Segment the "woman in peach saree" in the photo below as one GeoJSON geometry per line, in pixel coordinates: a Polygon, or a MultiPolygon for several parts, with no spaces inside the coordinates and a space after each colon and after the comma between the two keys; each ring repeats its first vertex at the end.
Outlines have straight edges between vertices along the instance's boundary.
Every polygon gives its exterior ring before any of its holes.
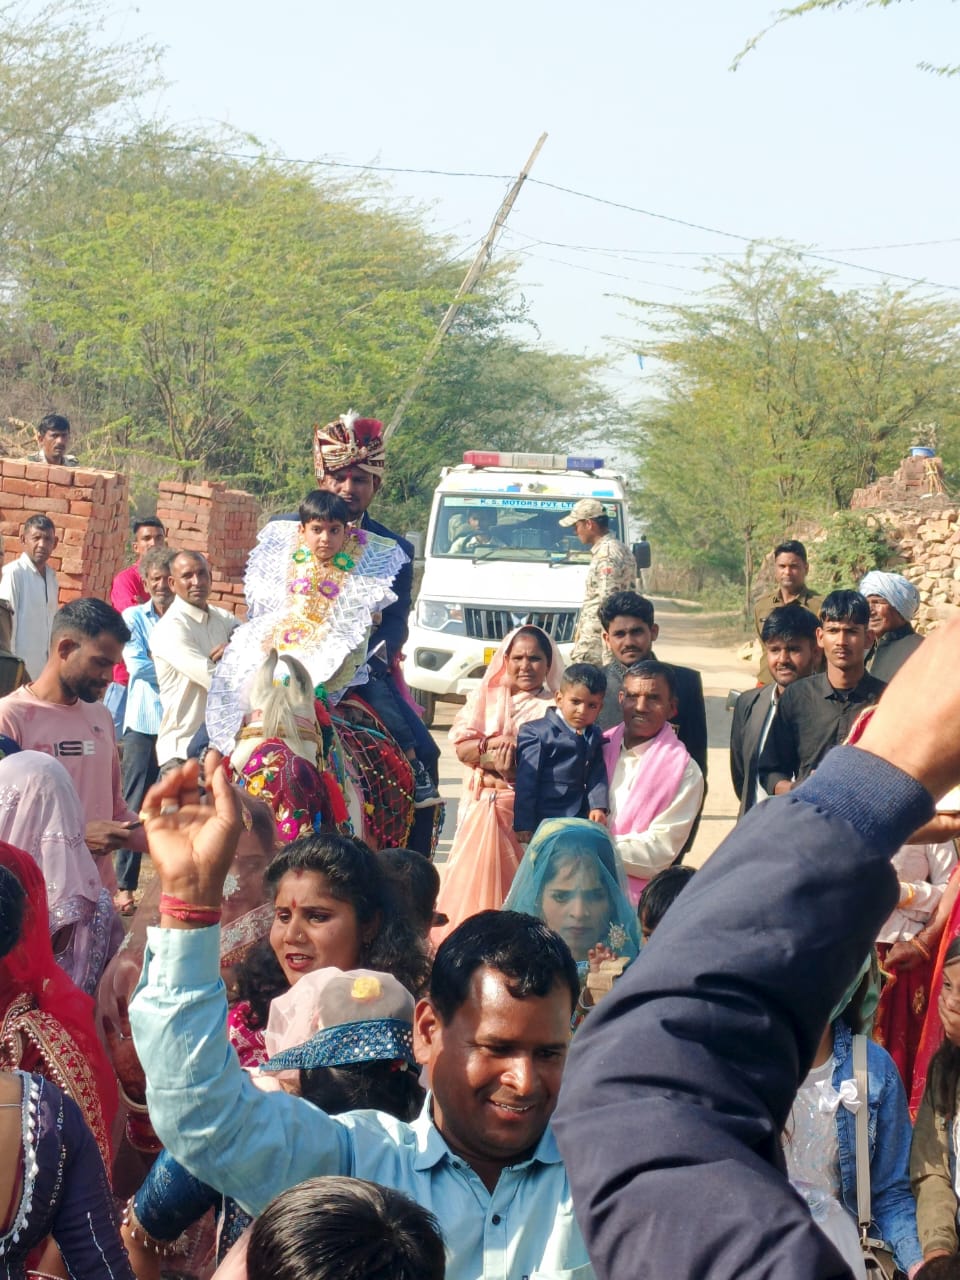
{"type": "Polygon", "coordinates": [[[481,682],[456,717],[449,736],[466,771],[453,844],[443,875],[436,909],[447,916],[447,923],[433,930],[431,939],[437,946],[448,933],[469,916],[483,910],[501,908],[523,853],[513,832],[516,733],[523,724],[543,717],[555,698],[565,664],[557,648],[542,629],[527,625],[509,632],[494,655],[481,682]]]}

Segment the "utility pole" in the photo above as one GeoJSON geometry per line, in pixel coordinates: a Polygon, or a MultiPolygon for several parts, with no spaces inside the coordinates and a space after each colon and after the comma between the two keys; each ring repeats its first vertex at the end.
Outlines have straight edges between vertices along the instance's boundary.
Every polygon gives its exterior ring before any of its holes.
{"type": "Polygon", "coordinates": [[[388,439],[399,427],[406,411],[423,382],[427,369],[435,357],[445,335],[452,325],[463,303],[463,299],[471,292],[489,261],[497,238],[505,223],[521,189],[548,135],[544,132],[539,138],[518,177],[505,196],[482,243],[455,296],[443,317],[410,383],[406,389],[384,433],[384,438],[388,439]]]}

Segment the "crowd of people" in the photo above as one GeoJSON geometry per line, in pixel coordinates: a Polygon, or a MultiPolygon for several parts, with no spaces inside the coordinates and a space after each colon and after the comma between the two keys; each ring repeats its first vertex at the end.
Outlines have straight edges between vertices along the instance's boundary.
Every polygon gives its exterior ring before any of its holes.
{"type": "MultiPolygon", "coordinates": [[[[397,676],[410,593],[409,548],[366,514],[384,473],[380,424],[348,415],[314,432],[317,485],[294,516],[270,521],[250,559],[244,622],[210,604],[210,570],[202,555],[170,548],[156,516],[135,523],[133,564],[115,578],[110,602],[84,598],[51,611],[46,562],[56,541],[41,512],[24,520],[24,553],[0,586],[20,677],[0,702],[0,1278],[160,1280],[168,1274],[278,1280],[674,1276],[823,1278],[901,1273],[926,1280],[959,1275],[957,1150],[960,1116],[960,881],[954,839],[960,833],[959,620],[924,641],[911,628],[917,593],[901,575],[879,572],[821,599],[807,587],[805,548],[793,541],[776,548],[777,591],[756,609],[765,672],[734,706],[729,760],[741,811],[735,831],[698,872],[681,863],[696,834],[707,785],[707,717],[700,673],[658,659],[655,615],[591,499],[564,518],[596,552],[572,662],[540,627],[521,625],[504,637],[449,732],[465,776],[453,848],[440,874],[420,847],[372,847],[340,798],[331,713],[344,697],[365,701],[407,772],[411,812],[435,819],[437,750],[397,676]],[[255,715],[317,759],[314,793],[291,755],[289,785],[317,798],[295,821],[228,759],[255,715]],[[277,674],[315,701],[315,715],[284,720],[277,674]],[[156,874],[138,881],[146,851],[156,874]]],[[[68,465],[69,424],[46,419],[37,441],[49,465],[68,465]]]]}

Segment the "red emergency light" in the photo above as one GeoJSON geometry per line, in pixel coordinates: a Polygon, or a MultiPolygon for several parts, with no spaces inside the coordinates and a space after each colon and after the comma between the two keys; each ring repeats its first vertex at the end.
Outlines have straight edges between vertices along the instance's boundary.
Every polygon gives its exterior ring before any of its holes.
{"type": "Polygon", "coordinates": [[[496,467],[515,470],[593,471],[604,467],[604,460],[600,458],[547,454],[473,450],[463,453],[463,463],[477,467],[496,467]]]}

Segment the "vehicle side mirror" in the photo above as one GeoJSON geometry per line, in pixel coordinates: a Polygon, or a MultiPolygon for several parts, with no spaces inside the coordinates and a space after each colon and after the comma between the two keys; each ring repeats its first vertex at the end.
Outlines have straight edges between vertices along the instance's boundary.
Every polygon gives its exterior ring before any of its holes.
{"type": "Polygon", "coordinates": [[[647,569],[651,566],[651,550],[650,545],[646,538],[642,538],[639,542],[632,544],[632,553],[635,560],[638,572],[647,569]]]}

